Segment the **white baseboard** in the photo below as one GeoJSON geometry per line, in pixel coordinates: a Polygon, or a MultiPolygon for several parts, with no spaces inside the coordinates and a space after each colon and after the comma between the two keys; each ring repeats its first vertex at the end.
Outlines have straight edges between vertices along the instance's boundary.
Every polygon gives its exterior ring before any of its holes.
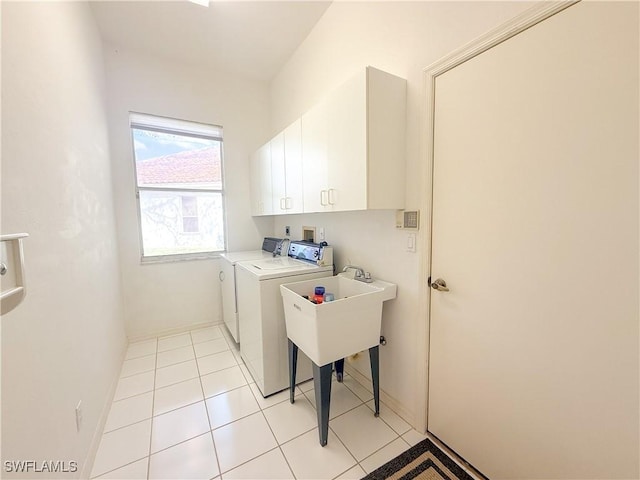
{"type": "Polygon", "coordinates": [[[135,334],[127,337],[130,343],[152,339],[158,337],[175,335],[197,329],[215,326],[224,326],[224,322],[204,323],[192,324],[187,326],[158,330],[154,332],[145,334],[135,334]]]}
{"type": "Polygon", "coordinates": [[[118,366],[102,407],[100,416],[98,422],[94,431],[88,452],[80,471],[80,478],[85,479],[89,479],[100,443],[105,425],[107,420],[120,377],[121,369],[123,363],[125,359],[127,348],[126,343],[121,353],[118,366]]]}

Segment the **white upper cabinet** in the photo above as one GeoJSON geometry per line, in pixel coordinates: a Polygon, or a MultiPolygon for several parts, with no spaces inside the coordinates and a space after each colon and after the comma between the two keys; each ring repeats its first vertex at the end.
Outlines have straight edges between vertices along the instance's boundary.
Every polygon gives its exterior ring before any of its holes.
{"type": "Polygon", "coordinates": [[[260,175],[264,180],[253,179],[252,189],[261,189],[258,193],[251,191],[254,202],[253,215],[266,215],[292,213],[376,209],[403,209],[405,199],[405,133],[406,111],[406,80],[368,66],[367,68],[343,84],[286,129],[275,137],[255,155],[260,161],[252,160],[252,176],[260,175]],[[269,156],[268,162],[263,158],[269,156]]]}
{"type": "Polygon", "coordinates": [[[285,213],[286,209],[286,178],[285,151],[284,132],[281,132],[270,141],[271,149],[271,168],[273,193],[272,198],[272,212],[275,214],[285,213]]]}
{"type": "Polygon", "coordinates": [[[369,67],[335,90],[322,102],[302,117],[302,144],[304,199],[304,211],[309,212],[404,208],[405,184],[405,133],[406,111],[406,80],[369,67]]]}
{"type": "Polygon", "coordinates": [[[330,210],[361,210],[368,208],[367,197],[367,173],[368,169],[367,152],[367,105],[366,72],[364,71],[345,83],[333,93],[327,107],[328,133],[327,174],[327,198],[330,210]]]}
{"type": "Polygon", "coordinates": [[[250,156],[249,167],[250,172],[251,202],[251,215],[256,216],[261,215],[261,197],[260,178],[257,171],[259,164],[259,149],[250,156]]]}
{"type": "Polygon", "coordinates": [[[302,117],[302,156],[304,212],[317,212],[325,210],[328,205],[328,181],[327,174],[328,152],[328,135],[327,106],[324,101],[315,106],[302,117]]]}
{"type": "Polygon", "coordinates": [[[301,135],[301,118],[284,130],[285,146],[286,184],[286,213],[303,213],[303,169],[302,158],[301,135]]]}
{"type": "Polygon", "coordinates": [[[273,192],[273,214],[298,213],[303,213],[302,167],[301,148],[301,121],[300,118],[271,140],[273,192]]]}
{"type": "Polygon", "coordinates": [[[273,190],[272,179],[271,156],[271,146],[269,142],[255,152],[250,159],[251,185],[252,215],[256,216],[273,214],[273,190]]]}

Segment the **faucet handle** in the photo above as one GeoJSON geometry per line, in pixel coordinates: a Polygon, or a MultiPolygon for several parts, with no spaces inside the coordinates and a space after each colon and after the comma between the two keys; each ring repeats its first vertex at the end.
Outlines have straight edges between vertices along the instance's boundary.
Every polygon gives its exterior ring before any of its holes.
{"type": "Polygon", "coordinates": [[[357,280],[369,283],[373,282],[370,272],[366,272],[360,267],[353,265],[347,265],[343,268],[343,272],[345,272],[349,269],[355,270],[354,276],[353,278],[357,280]]]}

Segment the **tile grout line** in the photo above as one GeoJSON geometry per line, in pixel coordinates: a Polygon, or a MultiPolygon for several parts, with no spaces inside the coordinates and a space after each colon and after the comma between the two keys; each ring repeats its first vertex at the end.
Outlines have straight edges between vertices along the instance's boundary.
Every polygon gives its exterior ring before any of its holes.
{"type": "MultiPolygon", "coordinates": [[[[340,442],[347,452],[351,456],[358,466],[361,465],[356,457],[347,446],[345,442],[343,442],[331,426],[331,420],[334,420],[359,407],[364,404],[361,398],[357,396],[354,392],[352,392],[360,401],[361,403],[355,407],[346,411],[332,419],[329,419],[328,429],[339,442],[340,442]]],[[[355,465],[344,471],[345,472],[349,470],[355,466],[355,465]]],[[[341,473],[334,477],[334,479],[338,477],[341,473]]],[[[332,375],[332,377],[332,383],[334,380],[332,375]]],[[[317,412],[317,404],[315,408],[317,412]]],[[[327,442],[328,440],[328,434],[327,436],[327,442]]],[[[349,388],[345,385],[349,390],[349,388]]],[[[318,428],[318,426],[315,427],[318,428]]]]}
{"type": "MultiPolygon", "coordinates": [[[[394,429],[380,416],[377,417],[397,436],[395,438],[365,457],[361,460],[358,460],[353,453],[334,431],[329,426],[335,437],[339,439],[349,454],[356,460],[356,464],[367,474],[367,470],[361,465],[361,462],[372,456],[398,439],[401,439],[407,443],[395,429],[394,429]]],[[[374,413],[366,404],[372,400],[365,401],[360,397],[347,385],[343,383],[343,385],[361,402],[358,405],[338,415],[329,421],[334,420],[351,412],[358,408],[364,406],[373,413],[374,413]]],[[[358,381],[354,379],[354,381],[358,381]]]]}
{"type": "MultiPolygon", "coordinates": [[[[367,473],[361,462],[369,458],[388,446],[395,441],[400,440],[406,444],[409,449],[411,446],[392,426],[381,417],[379,417],[386,426],[395,434],[395,438],[391,440],[365,457],[359,462],[354,455],[332,428],[331,430],[333,434],[345,448],[345,449],[357,463],[340,474],[333,478],[338,478],[339,476],[357,466],[367,473]]],[[[374,412],[368,407],[367,403],[373,401],[373,399],[365,400],[358,396],[352,389],[345,385],[348,391],[356,398],[359,403],[330,419],[333,420],[337,419],[358,408],[365,406],[369,411],[374,412]]],[[[276,439],[278,443],[278,447],[281,451],[286,462],[292,472],[293,471],[286,456],[282,450],[282,445],[289,443],[317,428],[316,426],[289,439],[285,442],[281,443],[276,439]]],[[[311,402],[309,396],[313,389],[303,391],[297,386],[298,393],[296,397],[301,396],[309,402],[314,410],[316,409],[311,402]]],[[[260,407],[264,416],[264,411],[271,408],[286,402],[288,399],[283,399],[282,401],[268,406],[264,408],[260,407]]],[[[241,464],[241,466],[271,451],[275,450],[275,448],[241,464]]],[[[268,425],[273,434],[271,426],[265,416],[268,425]]],[[[256,393],[252,391],[255,397],[256,393]]],[[[246,418],[248,415],[241,418],[246,418]]],[[[234,422],[229,422],[227,425],[234,422]]]]}
{"type": "MultiPolygon", "coordinates": [[[[396,436],[398,437],[394,439],[389,442],[376,450],[372,453],[364,458],[360,461],[358,461],[358,463],[365,473],[368,474],[370,473],[361,465],[361,463],[374,455],[390,445],[392,443],[399,439],[403,441],[403,442],[407,444],[407,449],[406,447],[405,451],[411,447],[405,440],[400,437],[402,436],[396,436]]],[[[383,465],[387,462],[382,463],[384,464],[379,465],[376,468],[383,465]]],[[[395,455],[394,457],[391,458],[395,458],[395,455]]]]}
{"type": "Polygon", "coordinates": [[[173,335],[161,337],[156,337],[157,346],[161,340],[163,340],[175,337],[189,335],[190,340],[189,344],[168,348],[164,350],[160,351],[158,346],[157,349],[157,353],[163,353],[195,345],[204,343],[222,338],[224,338],[224,333],[220,336],[201,341],[195,342],[191,334],[193,331],[204,330],[211,328],[217,327],[220,329],[220,325],[214,325],[210,327],[206,327],[202,329],[195,330],[191,330],[181,333],[173,335]]]}
{"type": "Polygon", "coordinates": [[[190,346],[193,344],[191,335],[190,331],[178,334],[162,337],[156,337],[157,343],[157,353],[162,353],[174,350],[181,348],[190,346]],[[163,340],[176,337],[184,336],[188,335],[189,339],[189,343],[185,345],[174,346],[161,350],[160,349],[160,341],[163,340]]]}
{"type": "MultiPolygon", "coordinates": [[[[261,413],[278,446],[260,455],[249,460],[241,465],[248,463],[274,450],[278,449],[280,452],[292,475],[294,480],[297,478],[289,461],[282,448],[282,445],[289,443],[311,431],[314,427],[293,437],[285,442],[281,443],[276,436],[271,425],[263,411],[291,400],[285,397],[282,401],[274,403],[273,405],[269,405],[263,408],[260,404],[258,399],[256,398],[258,394],[254,390],[250,388],[250,390],[254,397],[257,403],[261,413]]],[[[294,396],[302,396],[307,402],[311,403],[306,396],[304,390],[303,392],[297,384],[294,388],[294,392],[298,389],[299,393],[297,395],[294,393],[294,396]]],[[[259,393],[259,387],[254,383],[259,393]]],[[[290,389],[288,388],[282,391],[287,391],[290,389]]],[[[238,468],[240,465],[237,466],[233,468],[238,468]]],[[[276,392],[277,394],[281,392],[276,392]]]]}
{"type": "MultiPolygon", "coordinates": [[[[157,388],[156,375],[158,369],[172,366],[191,361],[191,360],[176,363],[162,367],[158,367],[158,337],[156,337],[155,353],[133,358],[133,359],[138,358],[150,357],[155,355],[155,367],[152,369],[134,373],[125,377],[120,377],[120,379],[142,374],[147,373],[153,373],[153,385],[152,390],[138,393],[112,402],[112,404],[124,400],[147,394],[152,392],[151,416],[143,419],[132,422],[109,431],[110,432],[103,432],[103,436],[106,433],[111,433],[133,425],[149,421],[151,422],[151,429],[150,433],[148,455],[121,465],[102,473],[101,476],[112,472],[119,469],[133,464],[142,460],[146,457],[147,459],[147,478],[150,474],[150,458],[152,454],[151,448],[153,429],[153,421],[156,415],[154,414],[155,404],[155,394],[157,390],[180,384],[198,378],[200,384],[200,388],[203,394],[203,403],[205,404],[205,408],[207,412],[207,418],[209,422],[209,432],[212,436],[213,430],[211,427],[206,405],[206,401],[200,375],[199,366],[197,362],[198,357],[195,354],[195,343],[191,343],[192,350],[195,358],[193,359],[196,363],[196,367],[198,371],[198,376],[189,379],[183,380],[157,388]]],[[[157,415],[158,416],[166,414],[187,406],[194,405],[198,401],[162,413],[157,415]]],[[[227,346],[227,350],[231,350],[225,338],[221,336],[210,340],[215,340],[222,338],[227,346]]],[[[160,451],[164,451],[175,446],[176,445],[171,445],[154,453],[159,453],[160,451]]],[[[176,444],[177,445],[184,443],[197,437],[186,439],[176,444]]],[[[232,366],[221,369],[209,373],[212,373],[233,368],[232,366]]],[[[222,392],[218,394],[211,396],[211,398],[227,392],[222,392]]],[[[237,363],[234,366],[238,366],[237,360],[234,355],[234,361],[237,363]]],[[[215,441],[213,443],[217,458],[217,452],[215,449],[215,441]]],[[[211,355],[207,355],[198,358],[203,358],[211,355]]],[[[242,387],[237,387],[231,390],[235,390],[242,387]]],[[[184,346],[172,350],[187,347],[184,346]]],[[[209,340],[198,343],[204,343],[209,340]]],[[[218,461],[218,469],[220,470],[219,465],[218,461]]],[[[243,373],[243,377],[247,378],[243,373]]],[[[242,386],[248,386],[248,382],[247,384],[242,386]]],[[[222,353],[221,351],[216,353],[222,353]]],[[[132,360],[131,358],[126,360],[132,360]]],[[[188,332],[190,335],[191,331],[188,332]]],[[[167,351],[172,351],[170,350],[164,350],[167,351]]]]}
{"type": "MultiPolygon", "coordinates": [[[[264,413],[264,410],[260,405],[257,398],[255,399],[258,404],[260,411],[272,435],[276,442],[278,448],[287,465],[292,475],[294,480],[297,479],[296,475],[287,458],[278,439],[275,434],[272,427],[269,422],[264,413]]],[[[273,407],[282,403],[286,400],[282,401],[268,407],[267,408],[273,407]]],[[[256,393],[251,389],[250,389],[254,397],[256,397],[256,393]]],[[[294,388],[294,398],[295,396],[295,386],[294,388]]],[[[253,460],[259,457],[255,457],[253,460]]],[[[257,383],[256,386],[257,388],[257,383]]],[[[308,432],[303,432],[306,433],[308,432]]]]}
{"type": "MultiPolygon", "coordinates": [[[[198,378],[203,398],[203,403],[207,417],[210,438],[211,438],[215,456],[218,473],[216,476],[222,477],[222,473],[220,463],[220,459],[217,450],[215,439],[213,433],[213,429],[211,424],[211,420],[206,400],[207,399],[202,382],[202,376],[200,373],[200,367],[198,363],[196,357],[196,366],[198,373],[198,378]]],[[[196,354],[195,349],[195,345],[193,342],[193,337],[191,333],[193,331],[189,331],[189,335],[192,342],[192,346],[195,357],[196,354]]]]}
{"type": "MultiPolygon", "coordinates": [[[[130,399],[135,397],[138,396],[153,392],[153,389],[149,389],[151,390],[148,390],[137,393],[120,398],[112,400],[112,405],[117,402],[121,402],[121,401],[130,399]]],[[[145,373],[150,373],[148,372],[142,372],[145,373]]]]}
{"type": "Polygon", "coordinates": [[[343,475],[353,469],[357,467],[360,467],[362,471],[364,471],[366,475],[367,473],[362,466],[359,463],[355,463],[357,464],[340,473],[331,480],[336,480],[340,478],[343,475]]]}
{"type": "MultiPolygon", "coordinates": [[[[121,426],[112,430],[107,431],[103,431],[103,435],[108,434],[119,431],[128,427],[142,423],[152,419],[152,417],[148,417],[143,419],[135,421],[126,425],[121,426]]],[[[146,392],[149,393],[151,392],[146,392]]]]}
{"type": "Polygon", "coordinates": [[[156,336],[156,368],[154,369],[153,390],[151,410],[151,421],[149,441],[149,451],[147,459],[147,479],[149,480],[150,476],[151,452],[153,433],[154,420],[153,413],[154,415],[155,402],[156,380],[157,365],[158,345],[158,339],[156,336]]]}
{"type": "MultiPolygon", "coordinates": [[[[383,418],[381,412],[380,414],[377,418],[381,419],[390,429],[400,437],[405,434],[412,430],[413,429],[409,424],[409,429],[402,433],[398,432],[392,425],[383,418]]],[[[364,402],[364,405],[368,407],[373,413],[374,411],[366,404],[370,402],[364,402]]],[[[382,401],[381,404],[382,406],[382,401]]],[[[385,407],[388,408],[390,407],[385,407]]]]}
{"type": "Polygon", "coordinates": [[[115,471],[120,469],[131,465],[145,459],[147,457],[143,457],[138,459],[134,460],[103,473],[96,477],[91,477],[90,476],[91,480],[99,480],[100,478],[104,478],[104,476],[114,472],[115,471]]]}
{"type": "MultiPolygon", "coordinates": [[[[359,404],[352,407],[330,419],[330,421],[333,420],[337,419],[354,410],[364,405],[366,406],[366,402],[364,401],[354,393],[354,395],[358,400],[360,402],[359,404]]],[[[310,403],[311,403],[311,401],[308,395],[307,395],[311,390],[302,393],[306,396],[310,403]]],[[[313,403],[312,406],[316,409],[317,409],[314,405],[313,403]]]]}
{"type": "MultiPolygon", "coordinates": [[[[296,478],[289,462],[283,451],[282,446],[295,440],[300,437],[309,433],[313,428],[299,434],[287,440],[286,442],[280,443],[276,437],[271,426],[268,421],[264,412],[266,409],[271,408],[286,402],[289,398],[285,398],[271,405],[265,406],[263,407],[256,399],[256,392],[250,388],[252,394],[258,405],[258,407],[270,430],[277,444],[277,447],[275,447],[230,469],[229,471],[233,470],[273,451],[278,448],[288,467],[294,478],[296,478]]],[[[149,441],[149,453],[147,457],[147,477],[150,478],[150,468],[151,446],[153,430],[153,424],[155,404],[155,396],[156,390],[173,386],[190,381],[195,379],[196,377],[189,379],[183,380],[158,388],[157,389],[156,374],[159,369],[188,362],[191,360],[176,363],[162,367],[158,367],[158,338],[156,338],[156,365],[154,370],[150,370],[146,372],[141,372],[131,375],[131,376],[144,373],[154,372],[153,387],[151,421],[151,433],[149,441]]],[[[200,388],[205,406],[207,416],[207,420],[209,423],[209,433],[211,436],[217,461],[218,471],[218,478],[223,478],[223,473],[221,470],[220,463],[215,442],[213,435],[214,430],[211,426],[211,419],[206,402],[207,398],[205,395],[200,368],[198,361],[198,358],[202,358],[224,352],[218,352],[201,357],[197,357],[195,350],[196,343],[193,342],[192,331],[190,331],[191,345],[195,358],[193,359],[196,363],[196,368],[198,372],[198,379],[200,384],[200,388]]],[[[367,402],[371,402],[372,398],[366,400],[359,396],[350,386],[343,384],[347,389],[358,401],[358,405],[352,407],[330,420],[334,420],[364,405],[369,410],[371,410],[367,404],[367,402]]],[[[364,468],[361,462],[357,460],[353,454],[331,427],[329,428],[334,437],[336,437],[341,445],[343,445],[346,451],[356,462],[353,466],[347,469],[333,478],[337,478],[353,468],[359,467],[362,471],[367,472],[364,468]]],[[[408,441],[404,440],[400,434],[386,421],[380,417],[383,421],[383,423],[393,431],[396,437],[361,460],[364,461],[385,448],[392,443],[399,439],[411,446],[408,441]]],[[[309,402],[313,408],[313,405],[309,397],[313,389],[309,389],[305,392],[298,386],[296,386],[297,396],[301,395],[303,399],[309,402]]],[[[230,391],[237,390],[246,386],[250,386],[249,380],[246,376],[246,374],[241,368],[240,370],[247,384],[213,395],[208,398],[213,398],[217,396],[222,395],[230,391]]],[[[234,356],[235,366],[241,367],[240,361],[233,350],[235,347],[230,346],[228,340],[224,338],[224,333],[223,336],[211,340],[215,340],[218,338],[222,338],[227,344],[228,348],[234,356]]],[[[150,392],[141,392],[137,394],[122,398],[119,401],[143,395],[150,392]]],[[[218,427],[219,428],[229,425],[237,421],[254,414],[250,414],[227,423],[218,427]]],[[[233,368],[233,366],[207,373],[205,376],[214,373],[233,368]]],[[[142,460],[143,459],[138,459],[116,468],[115,470],[142,460]]],[[[183,407],[182,406],[163,413],[161,414],[169,413],[183,407]]],[[[193,438],[189,438],[175,445],[178,445],[189,441],[193,438]]],[[[131,423],[131,425],[148,420],[147,418],[139,421],[131,423]]],[[[162,450],[163,451],[176,446],[172,445],[162,450]]],[[[127,426],[124,426],[112,431],[116,431],[127,426]]],[[[186,406],[188,406],[199,402],[193,402],[186,406]]],[[[363,386],[357,382],[356,382],[358,386],[363,386]]],[[[284,390],[288,392],[288,388],[284,390]]],[[[178,348],[185,348],[184,347],[176,347],[178,348]]],[[[407,431],[411,431],[411,428],[407,431]]],[[[105,474],[110,472],[105,472],[105,474]]]]}
{"type": "MultiPolygon", "coordinates": [[[[243,462],[224,472],[225,473],[220,473],[220,478],[223,479],[224,477],[223,475],[233,471],[257,459],[266,455],[271,452],[275,451],[280,447],[276,446],[264,452],[257,456],[243,462]]],[[[258,412],[253,413],[257,415],[258,412]]],[[[286,462],[286,458],[285,456],[285,460],[286,462]]],[[[295,477],[292,478],[295,479],[295,477]]]]}
{"type": "MultiPolygon", "coordinates": [[[[317,423],[315,426],[308,430],[295,436],[292,438],[281,444],[276,438],[279,447],[290,469],[293,474],[293,470],[288,460],[281,447],[286,444],[291,442],[305,435],[311,431],[318,428],[317,423]]],[[[343,446],[347,452],[353,459],[357,463],[338,475],[336,478],[347,471],[353,468],[357,465],[359,466],[359,462],[353,454],[347,447],[346,445],[329,425],[329,429],[333,435],[343,446]]],[[[310,388],[307,392],[300,390],[299,386],[295,386],[301,392],[293,397],[302,396],[311,406],[317,413],[317,408],[312,404],[307,394],[312,390],[310,388]]],[[[363,405],[365,403],[361,399],[354,394],[358,399],[362,403],[334,417],[334,419],[339,417],[363,405]]],[[[288,400],[284,400],[284,401],[274,405],[273,405],[261,410],[265,410],[281,403],[283,403],[288,400]]],[[[271,429],[271,427],[267,419],[267,423],[271,429]]],[[[295,479],[295,472],[294,477],[295,479]]]]}
{"type": "MultiPolygon", "coordinates": [[[[160,367],[160,369],[168,368],[176,365],[180,365],[185,363],[192,362],[192,361],[196,363],[196,367],[198,371],[198,376],[193,377],[181,380],[165,385],[157,388],[159,389],[166,388],[172,386],[191,380],[198,378],[204,375],[205,376],[225,370],[232,369],[239,364],[234,365],[210,372],[201,375],[198,363],[196,357],[195,359],[191,359],[183,362],[179,362],[165,367],[160,367]]],[[[205,358],[204,356],[199,358],[205,358]]]]}
{"type": "Polygon", "coordinates": [[[155,368],[143,370],[141,371],[137,371],[133,373],[125,375],[122,374],[122,371],[126,362],[129,362],[134,360],[138,360],[149,357],[150,357],[156,354],[150,354],[130,359],[126,359],[123,361],[123,365],[121,367],[119,379],[126,378],[144,373],[151,371],[153,371],[155,368]]]}
{"type": "MultiPolygon", "coordinates": [[[[137,420],[131,422],[124,425],[121,425],[116,428],[113,428],[109,430],[106,429],[106,424],[103,430],[102,434],[110,433],[144,421],[148,420],[153,417],[153,411],[150,416],[137,420]]],[[[113,408],[114,404],[119,403],[139,397],[153,393],[153,389],[148,391],[142,392],[131,396],[116,400],[113,400],[110,408],[113,408]]]]}
{"type": "MultiPolygon", "coordinates": [[[[348,453],[353,459],[356,463],[356,465],[359,465],[359,462],[355,456],[348,448],[346,444],[340,438],[334,430],[329,425],[328,429],[332,432],[334,437],[339,441],[348,453]]],[[[355,465],[346,470],[347,471],[355,466],[355,465]]],[[[336,478],[338,477],[333,477],[336,478]]]]}
{"type": "MultiPolygon", "coordinates": [[[[146,422],[144,421],[151,420],[152,422],[152,418],[145,418],[117,428],[107,431],[104,430],[104,426],[101,436],[101,443],[104,438],[105,434],[110,434],[117,431],[136,424],[146,422]]],[[[146,457],[142,457],[129,462],[122,465],[120,465],[105,472],[103,472],[99,475],[95,477],[89,477],[92,479],[97,479],[103,477],[108,474],[114,471],[127,466],[131,465],[144,459],[146,457]]],[[[120,376],[118,379],[118,383],[124,378],[126,378],[140,374],[147,373],[152,370],[141,372],[126,376],[122,377],[122,370],[126,361],[149,356],[154,354],[145,355],[138,357],[127,359],[125,353],[125,358],[121,367],[120,372],[120,376]]],[[[118,400],[112,400],[110,407],[110,413],[114,403],[130,398],[131,398],[149,393],[149,391],[147,391],[118,400]]]]}

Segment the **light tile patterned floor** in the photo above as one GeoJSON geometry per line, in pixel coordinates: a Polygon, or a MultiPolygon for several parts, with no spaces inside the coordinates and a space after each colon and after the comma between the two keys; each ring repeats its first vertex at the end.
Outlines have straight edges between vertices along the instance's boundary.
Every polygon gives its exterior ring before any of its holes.
{"type": "Polygon", "coordinates": [[[371,391],[346,374],[344,383],[332,382],[330,433],[327,446],[321,447],[318,442],[313,381],[306,382],[297,388],[296,403],[290,404],[288,390],[264,399],[240,358],[239,352],[224,327],[215,326],[177,335],[135,343],[129,346],[119,382],[92,470],[92,478],[149,479],[359,479],[424,438],[382,403],[380,418],[374,417],[371,391]]]}

